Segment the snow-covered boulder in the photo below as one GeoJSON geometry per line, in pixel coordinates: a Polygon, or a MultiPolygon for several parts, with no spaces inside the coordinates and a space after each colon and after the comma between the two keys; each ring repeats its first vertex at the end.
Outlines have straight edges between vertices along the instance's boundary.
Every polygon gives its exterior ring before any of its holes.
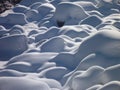
{"type": "Polygon", "coordinates": [[[116,57],[120,58],[120,47],[119,49],[120,43],[120,32],[113,30],[102,30],[100,31],[99,31],[96,33],[92,35],[83,41],[80,46],[77,53],[76,54],[76,58],[81,61],[81,60],[90,54],[95,53],[99,53],[106,56],[107,57],[114,57],[118,58],[116,57]]]}
{"type": "Polygon", "coordinates": [[[10,36],[11,35],[18,34],[24,34],[25,33],[24,28],[20,25],[14,25],[9,31],[10,36]]]}
{"type": "MultiPolygon", "coordinates": [[[[97,8],[95,5],[95,3],[94,5],[92,1],[91,3],[91,0],[88,1],[86,0],[87,1],[81,0],[79,1],[74,2],[74,3],[79,5],[83,7],[85,10],[86,11],[90,11],[98,9],[97,8]]],[[[94,0],[94,1],[95,1],[96,0],[94,0]]]]}
{"type": "Polygon", "coordinates": [[[31,9],[35,9],[35,10],[43,3],[39,2],[36,2],[31,5],[30,6],[31,9]]]}
{"type": "Polygon", "coordinates": [[[31,22],[34,21],[38,21],[43,17],[40,16],[38,11],[33,9],[29,9],[31,10],[27,10],[25,13],[27,21],[31,22]]]}
{"type": "Polygon", "coordinates": [[[82,21],[81,20],[80,24],[87,24],[91,26],[95,27],[101,24],[102,22],[101,18],[99,16],[95,15],[91,16],[93,15],[90,16],[86,18],[82,21]]]}
{"type": "Polygon", "coordinates": [[[3,77],[3,76],[6,77],[20,77],[25,76],[25,73],[14,70],[9,69],[5,69],[0,71],[0,76],[3,77]]]}
{"type": "Polygon", "coordinates": [[[64,35],[68,36],[72,38],[81,37],[79,38],[84,38],[88,36],[92,33],[96,32],[97,30],[93,27],[89,25],[72,25],[70,26],[64,26],[60,29],[59,33],[60,35],[64,35]]]}
{"type": "Polygon", "coordinates": [[[56,10],[53,17],[55,24],[56,24],[60,27],[64,25],[65,23],[65,25],[78,24],[78,22],[82,20],[88,16],[88,13],[80,6],[76,4],[69,2],[66,2],[58,4],[58,7],[57,5],[56,10]],[[65,13],[62,13],[63,12],[65,13]]]}
{"type": "Polygon", "coordinates": [[[55,10],[55,8],[52,4],[46,3],[41,5],[37,8],[38,11],[43,17],[51,12],[54,12],[55,10]]]}
{"type": "Polygon", "coordinates": [[[105,56],[101,54],[94,53],[92,54],[91,54],[84,58],[78,66],[77,69],[84,70],[85,70],[91,67],[92,66],[96,66],[94,65],[100,66],[104,68],[106,68],[117,64],[120,63],[120,62],[119,58],[110,58],[105,56]],[[108,63],[105,63],[106,62],[108,63]]]}
{"type": "Polygon", "coordinates": [[[57,80],[60,81],[65,74],[69,72],[68,71],[67,68],[63,67],[52,67],[47,69],[46,69],[42,71],[39,73],[39,77],[44,77],[57,80]]]}
{"type": "Polygon", "coordinates": [[[13,13],[9,14],[7,16],[3,17],[1,15],[0,20],[0,24],[7,28],[11,28],[13,26],[17,24],[20,25],[24,25],[28,23],[26,19],[26,18],[25,14],[21,13],[13,13]]]}
{"type": "Polygon", "coordinates": [[[120,88],[120,82],[118,81],[112,81],[106,84],[100,88],[97,89],[99,90],[119,90],[120,88]]]}
{"type": "Polygon", "coordinates": [[[26,50],[28,49],[27,40],[26,36],[24,35],[15,35],[11,36],[7,36],[2,38],[0,38],[0,58],[1,60],[5,60],[9,59],[14,56],[18,55],[22,53],[26,50]]]}
{"type": "Polygon", "coordinates": [[[15,57],[11,58],[7,64],[7,65],[15,62],[27,62],[31,64],[38,64],[39,65],[44,63],[50,60],[51,59],[52,59],[58,55],[58,53],[41,53],[35,52],[37,53],[34,52],[32,53],[27,53],[20,55],[19,55],[15,57]]]}
{"type": "Polygon", "coordinates": [[[120,70],[120,64],[116,64],[116,65],[111,66],[105,69],[105,71],[104,71],[102,76],[101,74],[101,79],[103,84],[110,83],[108,82],[115,81],[120,81],[120,76],[119,78],[120,72],[119,74],[120,70]]]}
{"type": "Polygon", "coordinates": [[[40,48],[41,50],[41,52],[63,52],[65,47],[65,42],[63,38],[59,37],[55,37],[53,38],[52,38],[43,43],[40,48]]]}
{"type": "Polygon", "coordinates": [[[16,5],[13,9],[14,12],[19,13],[24,13],[28,10],[30,9],[30,8],[23,5],[18,5],[20,4],[16,5]]]}
{"type": "Polygon", "coordinates": [[[60,34],[58,33],[60,29],[56,27],[52,27],[50,28],[46,31],[42,33],[38,33],[35,37],[35,42],[36,42],[40,41],[44,39],[49,39],[58,35],[60,34]]]}
{"type": "Polygon", "coordinates": [[[3,90],[51,90],[47,83],[40,81],[36,80],[38,81],[31,79],[26,78],[20,77],[22,78],[18,77],[20,78],[16,77],[4,77],[0,78],[0,89],[3,90]]]}
{"type": "Polygon", "coordinates": [[[64,87],[65,89],[63,90],[71,90],[69,89],[78,90],[85,90],[90,87],[92,86],[100,83],[99,79],[101,76],[101,74],[104,70],[104,68],[97,66],[92,66],[94,67],[90,67],[88,70],[81,72],[76,72],[76,74],[71,75],[71,76],[68,80],[64,87]]]}
{"type": "Polygon", "coordinates": [[[44,3],[48,3],[50,1],[46,0],[22,0],[19,4],[26,6],[29,6],[33,4],[34,3],[39,2],[44,3]]]}

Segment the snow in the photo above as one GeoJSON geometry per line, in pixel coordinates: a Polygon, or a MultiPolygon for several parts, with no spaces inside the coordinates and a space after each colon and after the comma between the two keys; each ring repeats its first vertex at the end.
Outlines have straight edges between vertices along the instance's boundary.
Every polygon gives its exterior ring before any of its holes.
{"type": "Polygon", "coordinates": [[[4,77],[7,76],[16,77],[20,77],[25,75],[25,73],[14,70],[9,69],[5,69],[0,71],[0,74],[1,78],[3,75],[4,77]]]}
{"type": "Polygon", "coordinates": [[[111,82],[106,84],[102,87],[98,90],[119,90],[120,89],[120,85],[119,81],[113,81],[111,82]]]}
{"type": "MultiPolygon", "coordinates": [[[[82,1],[83,0],[79,1],[76,1],[75,4],[77,4],[83,7],[85,11],[89,11],[96,10],[97,6],[96,8],[96,5],[92,4],[95,3],[90,1],[91,0],[84,2],[84,0],[82,1]]],[[[95,1],[96,0],[94,0],[94,1],[95,1]]]]}
{"type": "Polygon", "coordinates": [[[10,14],[9,14],[5,17],[0,17],[1,21],[0,20],[0,24],[6,27],[7,28],[9,28],[17,24],[22,25],[27,24],[29,22],[26,20],[26,16],[22,13],[12,13],[10,14]],[[17,17],[17,21],[16,19],[17,17]]]}
{"type": "Polygon", "coordinates": [[[45,3],[46,3],[50,0],[35,0],[37,1],[29,0],[23,0],[25,1],[21,1],[20,4],[25,6],[29,6],[33,4],[34,3],[38,2],[45,3]]]}
{"type": "Polygon", "coordinates": [[[81,74],[79,74],[75,76],[74,77],[72,81],[71,89],[72,87],[73,89],[74,90],[84,90],[90,87],[91,86],[92,86],[99,83],[99,79],[98,81],[101,72],[105,70],[104,69],[100,67],[94,66],[90,68],[86,71],[81,74]]]}
{"type": "Polygon", "coordinates": [[[4,12],[0,16],[0,90],[120,90],[120,5],[119,0],[73,0],[23,0],[13,8],[4,12]]]}
{"type": "Polygon", "coordinates": [[[101,18],[97,16],[93,15],[91,15],[91,16],[82,21],[80,24],[87,24],[95,27],[101,24],[102,22],[101,18]]]}
{"type": "Polygon", "coordinates": [[[30,8],[23,5],[16,5],[13,9],[14,12],[19,13],[24,13],[28,10],[30,9],[30,8]]]}
{"type": "Polygon", "coordinates": [[[62,38],[58,37],[51,38],[51,40],[46,41],[46,42],[42,44],[40,48],[41,48],[41,52],[61,52],[64,51],[65,43],[64,43],[65,41],[62,38]],[[55,45],[55,46],[54,45],[55,45]],[[54,47],[53,47],[54,46],[54,47]]]}
{"type": "Polygon", "coordinates": [[[26,50],[28,49],[27,40],[26,36],[24,35],[14,35],[12,36],[6,36],[0,39],[0,48],[1,46],[0,51],[0,59],[3,60],[8,60],[12,57],[18,55],[22,53],[26,50]]]}
{"type": "Polygon", "coordinates": [[[79,21],[87,17],[88,15],[86,11],[84,11],[84,9],[80,6],[79,5],[68,2],[65,2],[63,3],[58,4],[57,8],[56,6],[56,10],[55,13],[53,17],[56,24],[57,22],[58,26],[61,26],[60,27],[64,25],[64,23],[63,25],[59,25],[59,23],[63,22],[62,23],[64,22],[65,24],[65,25],[69,25],[74,24],[72,25],[77,24],[78,24],[79,21]],[[60,13],[63,12],[65,13],[60,13]]]}
{"type": "Polygon", "coordinates": [[[120,49],[119,51],[120,47],[119,49],[120,42],[119,44],[120,40],[120,36],[119,38],[120,33],[118,31],[106,30],[102,30],[97,32],[96,33],[89,37],[84,40],[81,44],[79,48],[77,54],[76,52],[76,57],[80,60],[82,60],[86,56],[93,53],[99,53],[108,57],[119,57],[120,49]]]}
{"type": "Polygon", "coordinates": [[[12,77],[1,77],[0,80],[0,89],[3,90],[14,90],[12,89],[19,90],[27,90],[25,89],[31,90],[35,89],[36,90],[50,90],[50,87],[45,83],[40,81],[32,80],[34,79],[29,79],[21,77],[22,78],[12,77]],[[11,82],[12,80],[12,84],[11,82]]]}

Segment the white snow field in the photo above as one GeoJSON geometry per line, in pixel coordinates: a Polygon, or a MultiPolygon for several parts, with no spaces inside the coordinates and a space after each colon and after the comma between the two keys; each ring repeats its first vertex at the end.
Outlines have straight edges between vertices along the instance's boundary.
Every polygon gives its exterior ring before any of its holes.
{"type": "Polygon", "coordinates": [[[6,11],[0,15],[0,90],[120,90],[120,0],[22,0],[20,3],[10,10],[6,11]]]}

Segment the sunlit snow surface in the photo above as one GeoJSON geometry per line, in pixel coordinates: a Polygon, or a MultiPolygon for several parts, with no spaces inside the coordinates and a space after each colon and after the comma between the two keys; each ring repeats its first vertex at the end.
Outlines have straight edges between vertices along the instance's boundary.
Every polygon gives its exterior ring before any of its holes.
{"type": "Polygon", "coordinates": [[[5,12],[0,15],[0,90],[120,90],[120,0],[22,0],[20,4],[16,5],[13,9],[5,12]]]}

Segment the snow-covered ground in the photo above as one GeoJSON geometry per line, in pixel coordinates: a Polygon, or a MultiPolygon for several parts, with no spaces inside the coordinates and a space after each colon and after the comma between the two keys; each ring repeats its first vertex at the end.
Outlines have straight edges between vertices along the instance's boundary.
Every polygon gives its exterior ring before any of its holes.
{"type": "Polygon", "coordinates": [[[8,10],[0,15],[0,90],[120,90],[120,0],[22,0],[20,4],[16,5],[12,10],[8,10]]]}

